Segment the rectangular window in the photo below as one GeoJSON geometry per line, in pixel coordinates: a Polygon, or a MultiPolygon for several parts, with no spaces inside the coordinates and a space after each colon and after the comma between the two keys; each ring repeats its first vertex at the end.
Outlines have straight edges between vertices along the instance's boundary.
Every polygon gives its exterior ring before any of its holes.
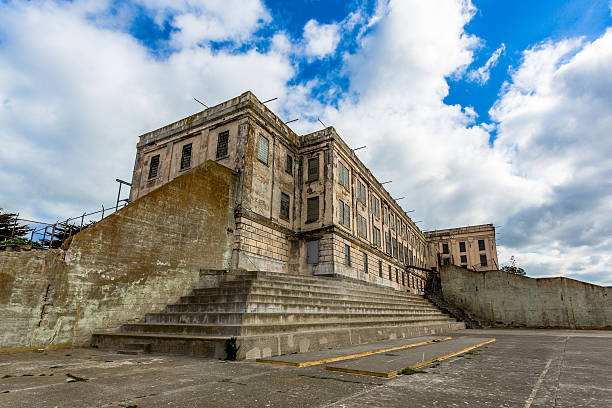
{"type": "Polygon", "coordinates": [[[368,257],[366,253],[363,253],[363,257],[364,271],[366,273],[368,273],[368,257]]]}
{"type": "Polygon", "coordinates": [[[366,218],[358,214],[358,232],[359,236],[360,236],[367,239],[367,222],[366,218]]]}
{"type": "Polygon", "coordinates": [[[307,217],[306,222],[312,222],[317,220],[319,216],[319,198],[317,195],[316,197],[312,197],[307,199],[307,217]]]}
{"type": "Polygon", "coordinates": [[[280,218],[289,221],[290,215],[290,199],[289,195],[285,194],[286,193],[281,192],[280,214],[280,218]]]}
{"type": "Polygon", "coordinates": [[[383,264],[381,260],[378,261],[379,273],[379,277],[381,277],[382,279],[383,273],[383,264]]]}
{"type": "Polygon", "coordinates": [[[372,197],[372,210],[374,214],[376,217],[380,217],[380,201],[377,197],[373,196],[372,197]]]}
{"type": "Polygon", "coordinates": [[[267,165],[268,165],[269,151],[269,141],[264,135],[260,134],[259,135],[258,145],[257,156],[258,160],[267,165]]]}
{"type": "Polygon", "coordinates": [[[413,251],[411,250],[409,250],[409,264],[412,265],[413,265],[413,251]]]}
{"type": "Polygon", "coordinates": [[[479,251],[484,251],[485,249],[485,241],[483,240],[478,240],[478,243],[479,251]]]}
{"type": "Polygon", "coordinates": [[[443,260],[443,265],[449,265],[450,263],[450,258],[448,257],[444,257],[443,260]]]}
{"type": "Polygon", "coordinates": [[[183,146],[182,151],[181,159],[180,170],[183,170],[191,167],[191,162],[192,144],[190,143],[183,146]]]}
{"type": "Polygon", "coordinates": [[[392,253],[391,248],[391,243],[390,234],[389,232],[385,232],[385,239],[386,253],[390,255],[392,253]]]}
{"type": "Polygon", "coordinates": [[[307,241],[307,263],[310,264],[317,264],[319,261],[319,240],[315,240],[313,241],[307,241]]]}
{"type": "Polygon", "coordinates": [[[404,258],[405,262],[403,262],[407,265],[409,261],[408,256],[408,248],[405,244],[404,249],[404,258]]]}
{"type": "Polygon", "coordinates": [[[319,158],[317,155],[316,157],[308,159],[308,177],[307,181],[315,181],[319,179],[319,158]]]}
{"type": "Polygon", "coordinates": [[[367,201],[366,200],[366,188],[364,184],[359,180],[357,180],[358,196],[358,200],[364,204],[365,205],[367,201]]]}
{"type": "Polygon", "coordinates": [[[388,278],[391,282],[392,280],[392,270],[391,265],[388,265],[388,278]]]}
{"type": "Polygon", "coordinates": [[[448,243],[444,243],[442,244],[443,250],[443,254],[449,254],[449,247],[448,243]]]}
{"type": "Polygon", "coordinates": [[[402,285],[405,286],[405,272],[402,272],[401,276],[402,278],[402,285]]]}
{"type": "Polygon", "coordinates": [[[350,218],[351,220],[350,211],[350,206],[342,201],[343,200],[339,200],[339,218],[340,224],[344,225],[349,228],[350,228],[350,218]]]}
{"type": "Polygon", "coordinates": [[[158,173],[159,163],[160,159],[160,155],[156,155],[151,158],[148,179],[152,179],[157,177],[158,173]]]}
{"type": "Polygon", "coordinates": [[[395,216],[392,212],[391,214],[391,227],[394,231],[395,229],[395,216]]]}
{"type": "Polygon", "coordinates": [[[460,258],[461,264],[467,264],[467,256],[465,255],[461,255],[460,258]]]}
{"type": "Polygon", "coordinates": [[[384,219],[384,223],[388,225],[389,223],[388,211],[388,207],[386,206],[385,205],[383,209],[384,219]]]}
{"type": "Polygon", "coordinates": [[[399,283],[399,273],[397,268],[395,268],[395,274],[396,282],[399,283]]]}
{"type": "Polygon", "coordinates": [[[345,265],[350,266],[351,266],[350,248],[350,246],[349,244],[345,244],[345,265]]]}
{"type": "Polygon", "coordinates": [[[380,248],[381,246],[381,230],[376,227],[374,227],[373,230],[373,234],[374,244],[375,246],[380,248]]]}
{"type": "Polygon", "coordinates": [[[339,183],[347,189],[350,189],[349,180],[350,180],[350,176],[348,167],[345,166],[342,162],[338,161],[338,177],[339,183]]]}
{"type": "Polygon", "coordinates": [[[396,238],[392,238],[392,256],[397,259],[398,255],[398,246],[396,238]]]}
{"type": "Polygon", "coordinates": [[[466,252],[466,247],[465,242],[459,242],[459,246],[460,252],[466,252]]]}
{"type": "Polygon", "coordinates": [[[480,265],[483,266],[487,266],[487,258],[486,254],[481,254],[480,257],[480,265]]]}
{"type": "Polygon", "coordinates": [[[225,131],[218,134],[218,141],[217,145],[216,158],[218,159],[224,157],[228,155],[228,153],[229,131],[225,131]]]}
{"type": "Polygon", "coordinates": [[[403,247],[404,246],[400,244],[399,247],[399,261],[402,262],[403,262],[404,256],[403,247]]]}
{"type": "Polygon", "coordinates": [[[287,154],[286,157],[286,161],[285,172],[291,175],[293,174],[293,158],[291,155],[287,154]]]}

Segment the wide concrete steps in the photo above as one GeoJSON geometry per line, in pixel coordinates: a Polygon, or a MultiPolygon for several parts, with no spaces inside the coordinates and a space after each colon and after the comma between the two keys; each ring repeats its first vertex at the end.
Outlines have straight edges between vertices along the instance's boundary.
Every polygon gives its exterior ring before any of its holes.
{"type": "Polygon", "coordinates": [[[124,324],[117,332],[93,334],[92,345],[102,348],[128,349],[137,345],[153,352],[160,352],[224,357],[225,340],[235,336],[240,346],[238,358],[258,358],[303,351],[309,351],[387,339],[438,334],[463,328],[464,325],[446,315],[421,296],[360,282],[337,278],[308,277],[266,272],[240,272],[227,275],[225,281],[213,288],[194,289],[191,294],[181,297],[176,304],[167,305],[164,311],[146,314],[141,322],[124,324]]]}

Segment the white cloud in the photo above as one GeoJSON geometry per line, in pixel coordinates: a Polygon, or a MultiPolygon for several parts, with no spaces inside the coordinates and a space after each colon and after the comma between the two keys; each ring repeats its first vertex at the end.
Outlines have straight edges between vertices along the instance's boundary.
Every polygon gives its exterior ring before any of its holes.
{"type": "Polygon", "coordinates": [[[309,57],[323,58],[332,55],[335,51],[340,40],[340,26],[337,24],[320,24],[315,20],[310,19],[304,27],[303,37],[305,42],[305,54],[309,57]]]}
{"type": "Polygon", "coordinates": [[[490,77],[490,70],[497,65],[499,57],[505,52],[505,44],[502,43],[500,47],[494,51],[490,58],[486,62],[483,66],[475,70],[472,70],[467,73],[467,77],[470,81],[479,83],[481,85],[487,83],[490,77]]]}

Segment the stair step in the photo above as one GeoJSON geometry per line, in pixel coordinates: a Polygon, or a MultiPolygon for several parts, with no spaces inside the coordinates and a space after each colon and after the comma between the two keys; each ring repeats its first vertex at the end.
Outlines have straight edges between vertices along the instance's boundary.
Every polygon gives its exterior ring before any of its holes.
{"type": "Polygon", "coordinates": [[[371,304],[365,305],[360,302],[305,302],[293,303],[277,301],[278,302],[251,302],[239,301],[237,302],[216,302],[194,303],[181,303],[166,306],[165,311],[169,313],[192,312],[209,312],[262,313],[266,312],[273,313],[295,313],[299,312],[312,313],[327,313],[331,312],[344,313],[364,313],[369,312],[373,313],[390,312],[413,312],[417,313],[431,311],[440,311],[435,306],[429,305],[381,305],[371,304]]]}

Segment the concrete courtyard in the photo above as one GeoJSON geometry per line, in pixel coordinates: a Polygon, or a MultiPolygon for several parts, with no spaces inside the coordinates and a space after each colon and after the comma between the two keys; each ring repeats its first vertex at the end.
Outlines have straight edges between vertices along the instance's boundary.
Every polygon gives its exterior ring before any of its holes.
{"type": "Polygon", "coordinates": [[[450,336],[495,337],[497,341],[465,354],[445,360],[423,368],[424,373],[397,376],[390,379],[328,371],[321,365],[302,368],[259,363],[252,361],[230,362],[181,356],[155,355],[130,356],[94,349],[80,349],[0,355],[0,408],[41,407],[340,407],[612,407],[612,331],[526,330],[487,329],[454,332],[450,336]]]}

